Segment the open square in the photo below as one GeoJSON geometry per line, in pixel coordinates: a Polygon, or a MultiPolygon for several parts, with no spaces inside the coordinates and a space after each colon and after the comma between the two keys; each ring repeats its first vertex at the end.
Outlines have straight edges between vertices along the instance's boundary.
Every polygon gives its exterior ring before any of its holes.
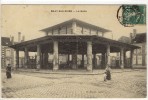
{"type": "Polygon", "coordinates": [[[22,72],[16,72],[12,74],[12,79],[6,79],[5,73],[3,71],[2,74],[2,86],[3,84],[2,91],[2,97],[5,98],[145,98],[147,93],[146,84],[146,70],[144,69],[137,69],[133,70],[129,69],[122,70],[118,69],[114,69],[113,71],[112,69],[112,80],[108,81],[103,81],[103,70],[97,70],[92,74],[87,73],[83,72],[84,74],[80,74],[78,73],[83,73],[79,71],[77,72],[71,71],[73,72],[67,72],[47,73],[33,73],[25,71],[26,72],[20,71],[22,72]]]}

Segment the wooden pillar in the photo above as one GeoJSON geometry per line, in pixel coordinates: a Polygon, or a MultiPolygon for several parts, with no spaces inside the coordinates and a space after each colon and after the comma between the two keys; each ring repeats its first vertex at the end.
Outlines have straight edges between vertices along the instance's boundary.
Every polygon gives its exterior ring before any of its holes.
{"type": "Polygon", "coordinates": [[[126,55],[126,51],[124,49],[124,68],[126,66],[127,68],[127,60],[126,55]]]}
{"type": "Polygon", "coordinates": [[[24,56],[25,64],[25,68],[28,68],[28,62],[29,58],[28,49],[29,48],[25,47],[24,56]]]}
{"type": "Polygon", "coordinates": [[[72,22],[72,34],[76,34],[76,22],[72,22]]]}
{"type": "Polygon", "coordinates": [[[93,56],[93,67],[96,68],[97,64],[97,60],[96,55],[95,53],[93,56]]]}
{"type": "Polygon", "coordinates": [[[110,60],[110,45],[107,45],[107,50],[106,55],[107,59],[106,57],[107,61],[106,68],[108,65],[109,67],[111,63],[110,60]]]}
{"type": "Polygon", "coordinates": [[[70,67],[69,64],[70,66],[70,54],[68,52],[67,57],[67,66],[70,67]]]}
{"type": "Polygon", "coordinates": [[[77,69],[77,53],[73,53],[75,54],[72,54],[72,69],[77,69]]]}
{"type": "Polygon", "coordinates": [[[121,63],[120,64],[120,68],[123,69],[124,69],[124,50],[125,49],[121,48],[120,53],[120,59],[121,57],[120,61],[121,63]]]}
{"type": "Polygon", "coordinates": [[[87,69],[88,71],[92,71],[92,41],[88,41],[87,44],[87,69]]]}
{"type": "Polygon", "coordinates": [[[134,51],[135,50],[131,49],[130,54],[130,67],[133,68],[133,55],[134,51]]]}
{"type": "Polygon", "coordinates": [[[44,59],[42,60],[44,60],[44,64],[45,68],[48,68],[48,51],[45,51],[44,55],[44,59]]]}
{"type": "Polygon", "coordinates": [[[59,62],[58,49],[58,41],[54,41],[53,44],[53,70],[55,71],[59,69],[59,62]]]}
{"type": "Polygon", "coordinates": [[[146,64],[146,56],[147,58],[146,54],[146,52],[145,48],[146,50],[146,45],[144,44],[142,44],[142,49],[141,47],[142,51],[142,66],[145,66],[146,64]]]}
{"type": "Polygon", "coordinates": [[[105,68],[105,63],[106,65],[105,61],[106,63],[105,58],[105,52],[102,53],[101,64],[101,68],[105,68]]]}
{"type": "Polygon", "coordinates": [[[44,60],[44,51],[43,53],[41,49],[41,69],[45,67],[44,64],[45,63],[44,60]]]}
{"type": "Polygon", "coordinates": [[[84,52],[82,55],[82,63],[81,61],[82,64],[83,69],[84,67],[84,52]]]}
{"type": "Polygon", "coordinates": [[[120,59],[121,59],[120,52],[117,52],[117,53],[116,57],[117,55],[116,63],[116,68],[120,68],[120,62],[121,64],[120,59]]]}
{"type": "Polygon", "coordinates": [[[41,62],[42,64],[41,65],[44,70],[47,66],[48,54],[48,53],[49,52],[45,51],[40,54],[42,54],[41,58],[41,62]]]}
{"type": "Polygon", "coordinates": [[[38,71],[41,67],[41,46],[39,45],[37,45],[37,60],[36,64],[38,71]]]}
{"type": "Polygon", "coordinates": [[[68,54],[67,62],[69,63],[70,61],[70,54],[68,54]]]}
{"type": "Polygon", "coordinates": [[[136,48],[136,56],[135,54],[136,58],[136,65],[138,65],[138,53],[136,48]]]}
{"type": "Polygon", "coordinates": [[[15,69],[19,68],[19,50],[16,50],[16,68],[15,69]]]}
{"type": "Polygon", "coordinates": [[[42,69],[46,67],[42,65],[45,63],[43,62],[44,58],[44,54],[41,49],[41,59],[40,57],[41,61],[41,63],[40,67],[41,65],[40,69],[42,69]]]}

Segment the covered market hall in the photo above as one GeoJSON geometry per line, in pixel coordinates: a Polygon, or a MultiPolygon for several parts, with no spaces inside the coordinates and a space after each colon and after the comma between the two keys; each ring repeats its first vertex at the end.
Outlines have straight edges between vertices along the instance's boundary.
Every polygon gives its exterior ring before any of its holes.
{"type": "Polygon", "coordinates": [[[101,68],[105,68],[106,66],[110,66],[111,62],[110,53],[119,53],[120,51],[120,68],[124,68],[125,66],[126,52],[130,50],[130,68],[132,68],[133,64],[133,50],[139,48],[139,47],[129,44],[110,39],[104,37],[104,33],[105,34],[110,31],[106,29],[90,24],[77,19],[73,19],[66,21],[50,27],[40,30],[41,31],[45,33],[45,36],[31,40],[27,41],[24,41],[10,46],[10,47],[15,49],[16,53],[16,68],[19,68],[19,53],[20,51],[24,51],[24,67],[28,69],[30,65],[29,52],[35,52],[37,53],[35,61],[35,67],[37,70],[46,68],[47,69],[51,69],[55,71],[60,69],[63,68],[62,65],[59,60],[59,55],[65,55],[66,59],[66,63],[64,68],[74,69],[78,69],[82,68],[91,71],[97,66],[96,62],[97,62],[96,56],[97,54],[101,54],[101,62],[100,64],[101,68]],[[80,56],[81,54],[81,61],[79,65],[78,63],[78,58],[79,60],[78,54],[80,56]],[[49,61],[50,53],[53,56],[51,62],[49,61]],[[86,57],[86,62],[85,60],[86,57]]]}

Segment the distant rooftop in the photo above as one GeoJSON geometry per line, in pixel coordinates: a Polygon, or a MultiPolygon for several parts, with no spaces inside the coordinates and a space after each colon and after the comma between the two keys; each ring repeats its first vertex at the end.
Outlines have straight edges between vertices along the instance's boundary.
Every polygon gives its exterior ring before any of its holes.
{"type": "Polygon", "coordinates": [[[120,42],[126,43],[130,44],[131,43],[131,39],[130,38],[125,36],[121,36],[118,40],[120,42]]]}
{"type": "Polygon", "coordinates": [[[9,37],[1,37],[1,45],[4,46],[8,46],[12,45],[12,44],[9,37]]]}
{"type": "Polygon", "coordinates": [[[47,32],[51,31],[51,30],[59,27],[64,26],[68,24],[72,24],[72,22],[75,22],[80,25],[92,28],[100,31],[104,33],[106,32],[110,32],[111,31],[97,26],[95,25],[93,25],[89,23],[82,21],[74,18],[72,19],[71,19],[67,21],[65,21],[61,23],[54,25],[50,27],[48,27],[44,29],[43,29],[39,31],[47,32]]]}
{"type": "Polygon", "coordinates": [[[146,42],[146,33],[140,33],[136,34],[135,38],[132,40],[134,43],[141,43],[146,42]]]}

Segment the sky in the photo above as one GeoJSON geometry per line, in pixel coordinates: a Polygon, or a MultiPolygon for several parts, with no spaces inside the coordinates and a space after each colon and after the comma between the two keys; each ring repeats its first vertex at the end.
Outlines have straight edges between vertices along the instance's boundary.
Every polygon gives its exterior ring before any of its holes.
{"type": "Polygon", "coordinates": [[[117,11],[121,5],[3,5],[1,6],[2,16],[2,21],[1,19],[2,25],[2,35],[0,36],[7,37],[14,36],[14,40],[18,42],[18,32],[20,32],[25,36],[25,40],[29,40],[44,36],[44,33],[38,30],[40,30],[49,27],[68,20],[75,18],[86,22],[112,31],[106,34],[105,36],[111,39],[113,34],[113,39],[117,40],[119,38],[122,36],[126,36],[129,37],[129,34],[133,32],[133,29],[137,29],[137,33],[141,33],[146,32],[146,25],[136,25],[133,27],[125,27],[119,23],[119,22],[116,16],[117,15],[117,11]],[[85,10],[88,12],[51,12],[51,10],[74,10],[72,11],[79,10],[85,10]]]}

